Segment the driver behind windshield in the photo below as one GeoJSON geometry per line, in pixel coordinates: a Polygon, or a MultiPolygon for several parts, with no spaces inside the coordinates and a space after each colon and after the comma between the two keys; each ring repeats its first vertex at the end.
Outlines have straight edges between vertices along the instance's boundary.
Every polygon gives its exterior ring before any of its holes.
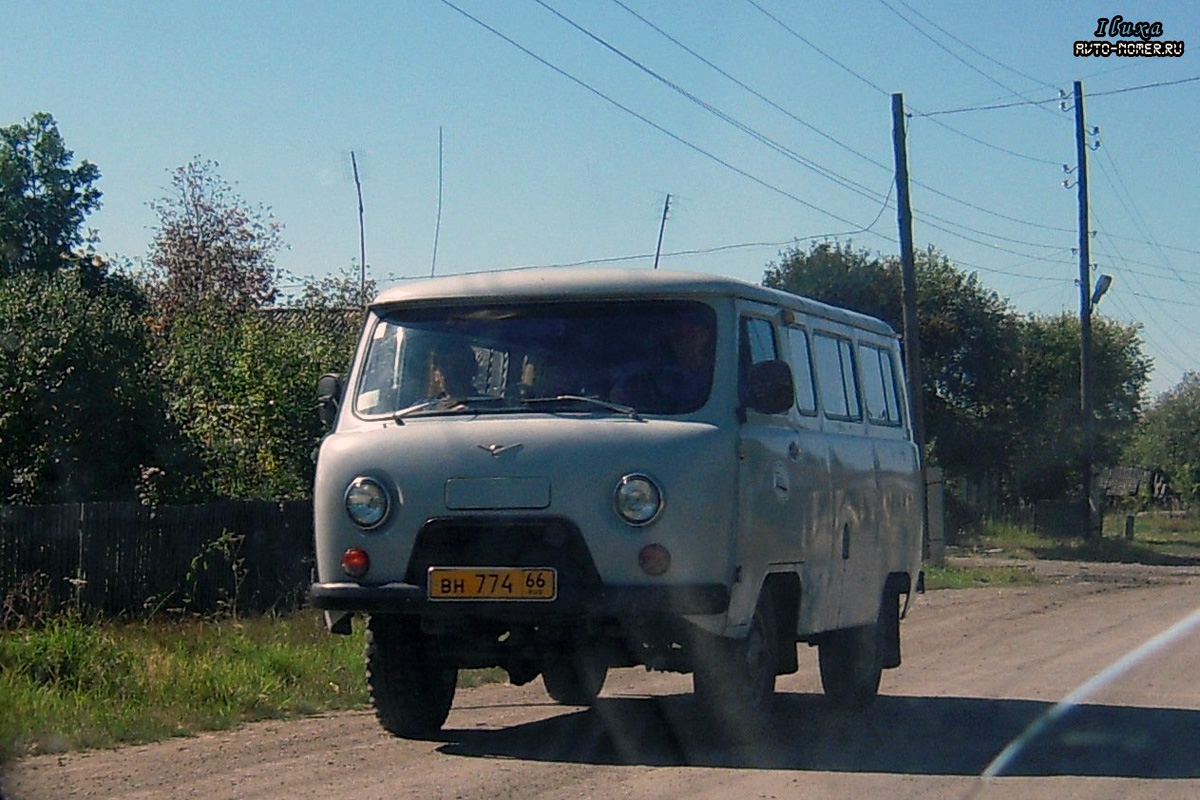
{"type": "Polygon", "coordinates": [[[427,377],[427,399],[454,398],[466,398],[476,394],[473,384],[477,371],[477,365],[474,352],[467,344],[457,345],[440,344],[429,351],[427,377]]]}
{"type": "Polygon", "coordinates": [[[651,361],[642,362],[623,369],[614,383],[609,399],[651,413],[687,413],[698,409],[707,400],[712,380],[714,352],[713,322],[709,311],[690,311],[676,316],[667,322],[663,334],[664,344],[658,357],[651,361]]]}

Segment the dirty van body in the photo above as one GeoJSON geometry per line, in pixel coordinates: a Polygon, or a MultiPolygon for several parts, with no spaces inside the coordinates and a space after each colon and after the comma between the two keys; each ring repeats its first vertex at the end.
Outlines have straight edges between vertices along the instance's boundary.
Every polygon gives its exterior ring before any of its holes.
{"type": "Polygon", "coordinates": [[[880,670],[900,665],[900,617],[919,579],[923,499],[896,334],[880,320],[729,279],[670,272],[528,270],[434,279],[390,290],[373,303],[349,375],[324,377],[318,391],[329,430],[319,449],[314,496],[317,565],[310,596],[333,632],[347,633],[355,613],[367,616],[367,682],[382,726],[401,736],[426,736],[445,723],[458,669],[500,665],[517,685],[541,676],[552,699],[585,706],[597,698],[608,668],[634,665],[693,674],[697,697],[712,708],[750,714],[770,704],[776,676],[797,671],[797,642],[815,645],[825,694],[836,704],[865,705],[878,691],[880,670]]]}

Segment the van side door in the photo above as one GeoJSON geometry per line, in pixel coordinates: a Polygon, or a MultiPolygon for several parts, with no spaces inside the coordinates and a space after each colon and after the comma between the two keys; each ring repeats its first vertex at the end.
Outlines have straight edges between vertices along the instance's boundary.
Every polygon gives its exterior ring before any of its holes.
{"type": "Polygon", "coordinates": [[[910,572],[913,568],[913,552],[919,552],[922,527],[919,454],[908,423],[902,382],[899,376],[899,350],[894,341],[864,341],[859,341],[858,354],[864,407],[874,452],[878,491],[877,529],[879,536],[879,559],[888,572],[910,572]]]}
{"type": "Polygon", "coordinates": [[[829,467],[830,438],[820,413],[812,360],[811,341],[807,330],[798,323],[786,327],[786,337],[796,399],[792,422],[794,430],[787,461],[791,476],[788,525],[794,538],[791,544],[798,552],[801,595],[797,632],[803,634],[832,629],[837,626],[841,587],[841,538],[836,536],[829,467]]]}
{"type": "Polygon", "coordinates": [[[789,541],[792,536],[788,522],[791,488],[787,464],[793,433],[789,410],[779,414],[760,413],[746,406],[751,368],[756,364],[780,358],[782,349],[776,324],[778,310],[770,306],[741,301],[738,305],[738,381],[739,403],[738,478],[738,520],[734,559],[740,576],[733,588],[729,618],[732,625],[748,624],[757,600],[757,592],[769,564],[791,559],[795,548],[789,541]]]}
{"type": "Polygon", "coordinates": [[[873,622],[878,614],[884,575],[878,569],[878,532],[875,526],[877,502],[875,459],[871,441],[868,437],[857,376],[853,329],[830,326],[813,330],[813,353],[824,426],[828,436],[833,532],[841,578],[838,607],[838,627],[851,627],[873,622]]]}

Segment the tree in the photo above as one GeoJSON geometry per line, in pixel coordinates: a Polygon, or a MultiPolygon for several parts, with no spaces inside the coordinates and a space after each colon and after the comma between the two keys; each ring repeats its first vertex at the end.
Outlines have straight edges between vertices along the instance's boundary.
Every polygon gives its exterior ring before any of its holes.
{"type": "Polygon", "coordinates": [[[215,311],[208,305],[178,313],[162,339],[162,375],[168,387],[169,417],[183,432],[202,462],[201,496],[283,500],[310,496],[313,474],[311,454],[322,433],[315,407],[315,386],[321,373],[344,370],[350,360],[364,318],[361,306],[347,309],[341,303],[348,292],[357,298],[359,287],[333,277],[306,283],[304,306],[220,312],[221,324],[214,324],[215,311]]]}
{"type": "Polygon", "coordinates": [[[311,309],[347,309],[365,308],[377,294],[377,285],[374,279],[368,279],[363,282],[355,270],[343,270],[335,274],[305,281],[299,305],[311,309]]]}
{"type": "Polygon", "coordinates": [[[1125,458],[1132,463],[1148,468],[1164,470],[1169,477],[1173,488],[1192,503],[1200,500],[1200,373],[1190,372],[1185,374],[1176,386],[1155,400],[1141,417],[1135,433],[1125,451],[1125,458]]]}
{"type": "MultiPolygon", "coordinates": [[[[1010,469],[1006,444],[1012,412],[1008,394],[1016,362],[1017,316],[1000,296],[982,286],[975,275],[962,272],[933,248],[917,254],[917,297],[923,366],[923,394],[928,441],[933,458],[950,473],[998,488],[1010,469]]],[[[785,253],[780,264],[768,266],[763,284],[882,318],[898,331],[902,329],[901,268],[898,259],[872,256],[847,244],[825,242],[812,244],[807,252],[798,248],[785,253]]]]}
{"type": "MultiPolygon", "coordinates": [[[[1016,427],[1011,446],[1016,454],[1014,478],[1020,496],[1033,500],[1060,497],[1080,487],[1083,439],[1080,393],[1080,321],[1072,313],[1065,313],[1050,317],[1030,316],[1021,322],[1020,367],[1012,386],[1016,409],[1016,427]]],[[[1105,317],[1093,316],[1093,386],[1096,414],[1095,465],[1114,465],[1132,435],[1141,410],[1143,393],[1149,379],[1151,361],[1143,352],[1139,327],[1123,325],[1105,317]]]]}
{"type": "Polygon", "coordinates": [[[151,370],[152,356],[144,320],[145,304],[132,282],[121,276],[109,276],[93,287],[80,269],[61,269],[50,274],[32,271],[0,278],[0,391],[5,399],[0,408],[0,502],[24,504],[95,500],[133,499],[142,468],[161,463],[161,400],[151,370]]]}
{"type": "MultiPolygon", "coordinates": [[[[1079,386],[1080,322],[1071,315],[1020,318],[1004,299],[931,248],[917,255],[917,296],[927,437],[933,459],[952,475],[989,490],[994,498],[1034,500],[1065,496],[1081,484],[1082,441],[1079,386]]],[[[786,253],[781,263],[767,268],[764,284],[881,317],[899,331],[902,326],[899,260],[871,256],[848,245],[821,243],[786,253]]],[[[1137,420],[1150,368],[1137,326],[1125,326],[1103,317],[1093,318],[1094,382],[1097,416],[1096,463],[1114,463],[1137,420]]]]}
{"type": "Polygon", "coordinates": [[[173,193],[150,203],[160,220],[148,259],[153,276],[155,304],[166,321],[181,311],[204,308],[238,311],[269,305],[277,295],[274,256],[281,245],[281,228],[265,207],[250,208],[217,173],[217,162],[194,160],[174,171],[172,178],[173,193]]]}
{"type": "Polygon", "coordinates": [[[76,252],[81,246],[93,243],[94,236],[83,231],[85,217],[100,205],[101,192],[93,186],[100,176],[98,168],[86,160],[71,168],[74,153],[67,149],[53,116],[39,111],[23,123],[0,127],[0,277],[28,272],[50,273],[65,266],[75,266],[94,277],[91,253],[76,252]]]}

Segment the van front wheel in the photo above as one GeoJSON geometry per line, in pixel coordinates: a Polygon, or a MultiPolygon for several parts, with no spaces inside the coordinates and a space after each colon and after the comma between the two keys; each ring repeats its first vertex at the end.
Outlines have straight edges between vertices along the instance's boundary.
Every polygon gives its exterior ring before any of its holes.
{"type": "Polygon", "coordinates": [[[582,648],[566,657],[552,658],[543,664],[543,681],[548,694],[556,702],[565,705],[592,706],[602,688],[606,678],[607,665],[595,655],[582,648]]]}
{"type": "Polygon", "coordinates": [[[429,637],[421,632],[418,621],[384,615],[372,615],[368,622],[366,637],[366,674],[371,703],[382,728],[395,735],[406,738],[424,738],[437,732],[446,720],[455,694],[457,671],[434,651],[429,637]]]}
{"type": "Polygon", "coordinates": [[[773,601],[769,591],[764,591],[758,602],[747,637],[741,640],[732,640],[714,636],[703,636],[695,656],[693,680],[695,695],[699,701],[713,711],[740,717],[750,713],[768,711],[774,700],[775,684],[779,664],[780,638],[773,601]]]}
{"type": "Polygon", "coordinates": [[[881,677],[882,665],[880,626],[876,623],[827,633],[817,647],[821,680],[825,694],[835,706],[850,708],[865,708],[877,697],[881,677]]]}

